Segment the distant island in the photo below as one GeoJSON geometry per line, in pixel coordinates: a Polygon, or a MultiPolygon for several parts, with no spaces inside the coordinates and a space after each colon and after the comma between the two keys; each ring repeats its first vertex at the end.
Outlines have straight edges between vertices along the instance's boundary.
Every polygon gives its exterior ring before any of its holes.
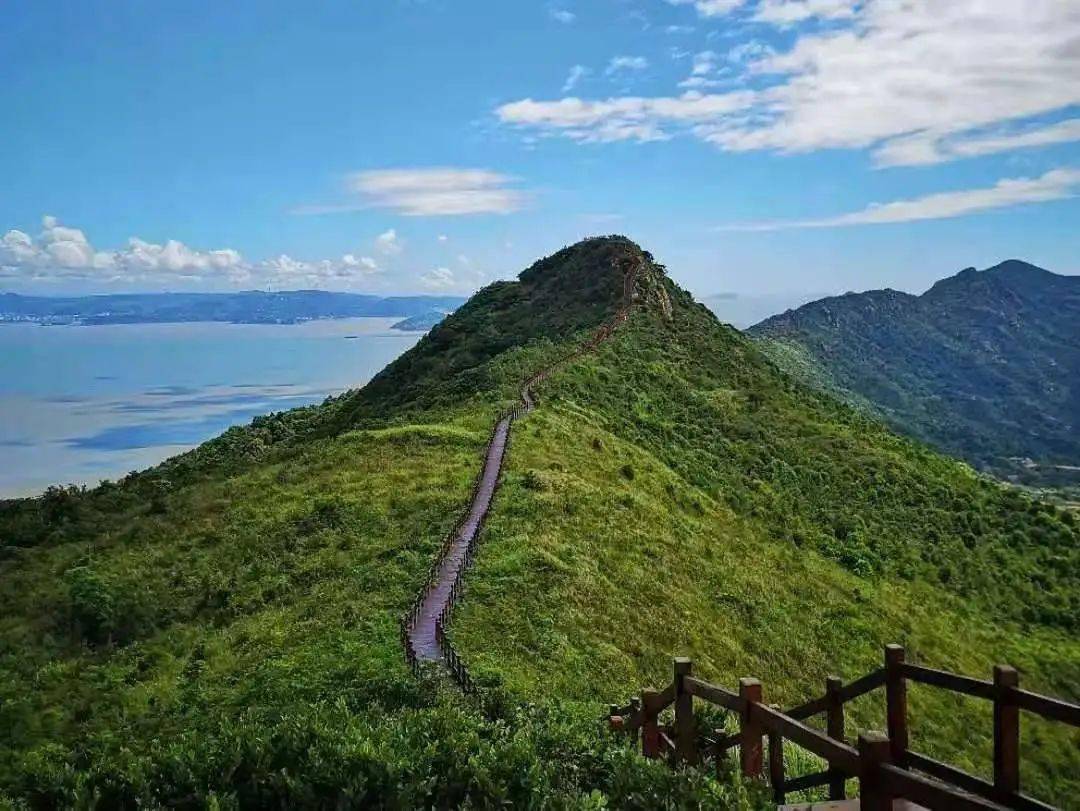
{"type": "Polygon", "coordinates": [[[426,332],[442,321],[447,316],[448,311],[434,309],[427,312],[408,317],[392,325],[392,328],[403,331],[421,331],[426,332]]]}
{"type": "Polygon", "coordinates": [[[274,292],[248,291],[232,293],[163,293],[102,295],[75,297],[38,297],[8,293],[0,294],[0,323],[32,323],[46,325],[87,325],[200,322],[222,322],[242,324],[294,324],[313,320],[364,317],[403,318],[393,328],[404,330],[427,329],[463,303],[465,298],[454,296],[378,296],[315,290],[274,292]]]}

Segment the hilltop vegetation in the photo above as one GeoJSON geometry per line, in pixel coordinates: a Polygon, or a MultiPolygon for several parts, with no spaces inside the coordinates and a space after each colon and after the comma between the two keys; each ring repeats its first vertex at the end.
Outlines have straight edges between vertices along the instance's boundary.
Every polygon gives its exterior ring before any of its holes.
{"type": "MultiPolygon", "coordinates": [[[[827,671],[853,678],[877,663],[883,642],[900,641],[917,660],[982,676],[993,661],[1009,660],[1023,669],[1025,684],[1073,698],[1080,679],[1080,535],[1072,517],[1003,489],[779,372],[747,338],[717,322],[629,240],[605,237],[566,249],[474,297],[362,390],[317,407],[260,420],[154,470],[87,494],[62,491],[0,507],[0,792],[31,804],[399,807],[513,804],[558,807],[764,807],[763,797],[732,779],[643,761],[600,728],[604,706],[668,675],[671,654],[692,654],[704,676],[729,684],[743,674],[761,677],[771,699],[787,703],[817,692],[827,671]],[[615,311],[628,266],[640,267],[634,315],[598,353],[562,370],[540,390],[540,407],[516,427],[507,469],[454,625],[455,641],[486,691],[477,703],[457,696],[438,676],[414,678],[403,663],[397,623],[467,496],[493,416],[513,401],[521,378],[572,348],[615,311]]],[[[985,772],[988,721],[972,709],[913,695],[920,747],[985,772]]],[[[1057,728],[1026,727],[1025,784],[1036,796],[1059,800],[1080,789],[1077,737],[1057,728]]],[[[881,725],[868,705],[852,721],[881,725]]]]}
{"type": "Polygon", "coordinates": [[[874,410],[896,429],[927,442],[980,468],[1026,482],[1056,484],[1076,483],[1078,475],[1067,468],[1080,466],[1080,327],[1080,278],[1057,275],[1020,261],[1009,261],[980,272],[971,268],[937,283],[920,297],[885,289],[824,299],[766,320],[749,330],[778,364],[809,384],[832,391],[874,410]]]}

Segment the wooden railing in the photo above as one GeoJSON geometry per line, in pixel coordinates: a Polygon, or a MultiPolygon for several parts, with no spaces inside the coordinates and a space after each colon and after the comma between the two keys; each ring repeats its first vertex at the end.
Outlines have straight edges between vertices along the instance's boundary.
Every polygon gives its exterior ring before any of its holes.
{"type": "Polygon", "coordinates": [[[1006,665],[995,665],[991,682],[907,663],[902,646],[890,645],[885,647],[884,666],[846,685],[837,677],[828,677],[824,695],[785,712],[763,702],[761,682],[751,678],[741,679],[737,693],[694,677],[690,659],[675,658],[672,682],[661,691],[646,689],[626,706],[611,706],[608,725],[631,735],[647,758],[666,758],[673,764],[699,764],[710,757],[719,763],[729,749],[738,747],[741,773],[759,779],[765,771],[763,739],[768,741],[768,777],[777,803],[783,803],[788,793],[827,786],[830,800],[844,800],[846,779],[858,779],[862,809],[892,809],[892,799],[905,799],[929,809],[1018,809],[1022,811],[1046,811],[1053,807],[1020,792],[1020,710],[1080,728],[1080,705],[1020,689],[1017,670],[1006,665]],[[906,683],[915,682],[987,700],[993,704],[993,781],[988,781],[909,749],[906,683]],[[860,732],[855,748],[844,739],[844,704],[881,687],[885,690],[886,732],[860,732]],[[699,741],[695,733],[693,698],[730,710],[739,718],[739,731],[728,734],[721,729],[699,741]],[[826,760],[826,770],[790,779],[785,773],[783,747],[786,740],[826,760]],[[825,715],[825,732],[805,724],[807,718],[825,715]],[[674,724],[660,725],[659,714],[674,705],[674,724]]]}

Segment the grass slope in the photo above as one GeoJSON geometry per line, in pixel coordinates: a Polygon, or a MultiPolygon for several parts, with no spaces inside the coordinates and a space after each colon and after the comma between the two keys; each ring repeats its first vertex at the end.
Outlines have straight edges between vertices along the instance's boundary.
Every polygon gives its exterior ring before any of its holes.
{"type": "MultiPolygon", "coordinates": [[[[693,654],[703,674],[727,682],[752,672],[784,703],[817,690],[826,671],[853,677],[876,663],[883,641],[904,641],[918,659],[977,674],[1001,658],[1023,667],[1025,683],[1069,696],[1078,682],[1076,528],[1060,513],[998,489],[953,463],[790,381],[737,333],[718,324],[625,239],[601,239],[578,245],[534,266],[519,284],[488,287],[361,392],[316,407],[260,419],[163,466],[88,493],[53,490],[42,498],[0,504],[0,805],[108,807],[434,807],[508,805],[540,807],[764,807],[763,795],[728,778],[646,762],[600,729],[603,706],[665,676],[672,654],[693,654]],[[479,703],[461,699],[439,679],[413,678],[403,664],[397,622],[466,499],[492,419],[513,397],[524,374],[565,353],[616,306],[627,261],[645,263],[635,315],[598,354],[563,371],[543,389],[541,406],[515,430],[510,461],[454,631],[465,657],[490,688],[479,703]]],[[[987,738],[970,710],[955,714],[915,690],[916,740],[962,764],[983,765],[987,738]]],[[[1050,800],[1076,788],[1077,739],[1041,727],[1026,730],[1027,785],[1050,800]]]]}

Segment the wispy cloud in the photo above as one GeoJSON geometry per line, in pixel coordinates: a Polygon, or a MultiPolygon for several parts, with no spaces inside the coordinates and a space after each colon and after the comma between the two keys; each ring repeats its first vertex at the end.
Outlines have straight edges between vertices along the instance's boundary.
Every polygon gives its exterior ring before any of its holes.
{"type": "Polygon", "coordinates": [[[458,261],[464,268],[456,272],[450,268],[443,266],[437,267],[420,275],[419,280],[422,287],[427,290],[440,293],[455,292],[472,292],[485,283],[487,276],[483,272],[471,267],[471,261],[466,256],[459,256],[458,261]]]}
{"type": "Polygon", "coordinates": [[[701,125],[746,107],[752,102],[753,94],[749,91],[724,94],[705,95],[690,90],[681,96],[652,98],[638,97],[621,97],[595,101],[567,98],[551,102],[526,99],[501,106],[496,112],[502,122],[563,135],[584,142],[600,142],[624,140],[652,141],[669,138],[671,126],[701,125]]]}
{"type": "Polygon", "coordinates": [[[1019,149],[1071,142],[1080,140],[1080,120],[1075,118],[1056,123],[1024,130],[1002,131],[956,138],[945,138],[933,133],[925,132],[888,141],[873,153],[877,166],[915,165],[930,165],[960,158],[974,157],[1019,149]]]}
{"type": "Polygon", "coordinates": [[[375,240],[376,249],[381,253],[388,256],[398,255],[403,251],[404,246],[395,229],[391,228],[377,236],[375,240]]]}
{"type": "Polygon", "coordinates": [[[569,93],[578,85],[580,81],[588,76],[591,72],[589,68],[579,64],[577,65],[572,66],[562,87],[561,92],[565,93],[569,93]]]}
{"type": "Polygon", "coordinates": [[[631,56],[622,55],[611,58],[605,71],[606,75],[611,76],[625,72],[646,70],[649,65],[648,59],[642,56],[631,56]]]}
{"type": "Polygon", "coordinates": [[[518,210],[524,203],[525,193],[507,186],[516,181],[513,177],[489,170],[446,167],[404,168],[357,172],[347,178],[347,189],[362,196],[370,206],[390,209],[406,216],[452,216],[493,213],[504,214],[518,210]]]}
{"type": "Polygon", "coordinates": [[[842,227],[859,225],[896,223],[953,218],[988,210],[1063,199],[1075,196],[1080,190],[1080,169],[1057,168],[1035,178],[1002,179],[990,187],[937,193],[917,198],[870,205],[862,210],[825,218],[739,223],[720,226],[718,230],[729,231],[773,231],[786,229],[842,227]]]}
{"type": "MultiPolygon", "coordinates": [[[[495,113],[506,124],[581,141],[654,140],[686,134],[732,152],[763,150],[792,153],[839,148],[872,150],[877,165],[923,164],[1077,139],[1076,123],[1035,124],[1070,112],[1080,101],[1080,5],[1059,0],[954,0],[948,3],[925,0],[768,0],[748,6],[760,22],[784,26],[815,18],[830,24],[801,29],[788,51],[774,54],[766,47],[740,51],[729,61],[748,90],[702,97],[696,108],[711,106],[716,113],[686,126],[681,99],[673,96],[612,98],[569,105],[566,99],[543,100],[525,99],[500,106],[495,113]],[[584,110],[608,112],[582,121],[584,110]]],[[[745,5],[739,1],[667,0],[673,5],[692,5],[704,16],[721,16],[745,5]]],[[[684,79],[684,86],[706,87],[713,82],[704,71],[684,79]]]]}
{"type": "Polygon", "coordinates": [[[669,5],[678,6],[693,6],[700,16],[708,18],[725,15],[744,5],[745,0],[665,0],[669,5]]]}
{"type": "Polygon", "coordinates": [[[862,4],[856,0],[762,0],[755,10],[753,19],[760,22],[767,22],[782,26],[790,25],[814,18],[825,19],[844,19],[854,17],[857,9],[862,4]]]}
{"type": "Polygon", "coordinates": [[[575,22],[576,18],[576,14],[564,8],[552,6],[548,10],[549,16],[556,21],[563,24],[571,24],[575,22]]]}

